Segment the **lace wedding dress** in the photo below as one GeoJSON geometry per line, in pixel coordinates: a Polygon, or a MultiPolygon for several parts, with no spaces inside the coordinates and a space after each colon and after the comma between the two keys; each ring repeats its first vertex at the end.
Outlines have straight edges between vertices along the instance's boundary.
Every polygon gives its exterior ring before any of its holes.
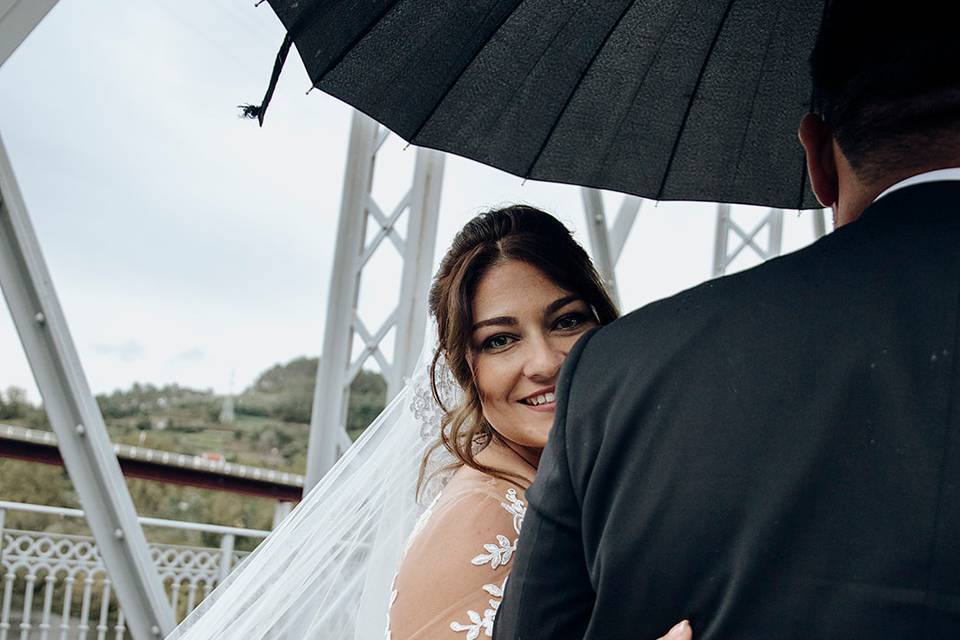
{"type": "Polygon", "coordinates": [[[446,638],[468,640],[492,636],[493,624],[511,566],[526,509],[521,490],[510,483],[465,467],[460,469],[417,523],[395,581],[391,602],[387,640],[420,640],[446,638]]]}

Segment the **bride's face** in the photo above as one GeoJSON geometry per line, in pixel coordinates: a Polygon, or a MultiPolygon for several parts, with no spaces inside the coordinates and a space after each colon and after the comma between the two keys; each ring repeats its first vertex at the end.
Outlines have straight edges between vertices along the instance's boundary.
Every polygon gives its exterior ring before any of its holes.
{"type": "Polygon", "coordinates": [[[479,393],[484,416],[493,428],[524,458],[536,466],[553,422],[555,410],[555,387],[560,368],[567,354],[579,337],[597,324],[589,307],[578,295],[559,287],[538,269],[523,262],[511,260],[492,267],[479,282],[472,305],[473,324],[470,363],[479,393]]]}

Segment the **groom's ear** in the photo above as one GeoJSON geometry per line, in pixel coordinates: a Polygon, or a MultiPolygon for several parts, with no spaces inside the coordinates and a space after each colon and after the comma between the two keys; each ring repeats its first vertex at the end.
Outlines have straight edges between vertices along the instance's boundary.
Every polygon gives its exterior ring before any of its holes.
{"type": "Polygon", "coordinates": [[[805,151],[807,167],[813,191],[820,203],[825,207],[832,207],[838,202],[839,180],[834,151],[832,131],[817,114],[809,113],[802,118],[798,132],[800,141],[805,151]]]}

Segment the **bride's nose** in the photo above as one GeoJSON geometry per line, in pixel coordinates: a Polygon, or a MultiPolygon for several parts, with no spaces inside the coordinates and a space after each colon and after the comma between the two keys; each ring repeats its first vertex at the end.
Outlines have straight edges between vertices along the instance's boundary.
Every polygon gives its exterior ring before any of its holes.
{"type": "Polygon", "coordinates": [[[554,382],[566,356],[566,351],[546,338],[538,338],[528,341],[528,352],[524,364],[523,374],[532,379],[543,382],[554,382]]]}

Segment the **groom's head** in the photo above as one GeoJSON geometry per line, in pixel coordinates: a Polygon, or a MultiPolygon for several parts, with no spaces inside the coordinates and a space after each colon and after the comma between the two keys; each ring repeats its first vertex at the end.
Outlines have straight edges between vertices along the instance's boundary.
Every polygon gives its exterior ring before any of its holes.
{"type": "Polygon", "coordinates": [[[960,165],[960,11],[953,0],[915,0],[909,3],[871,2],[860,0],[830,0],[811,60],[814,95],[813,113],[803,119],[799,134],[806,150],[813,189],[823,204],[834,207],[840,224],[854,219],[887,185],[925,170],[960,165]]]}

